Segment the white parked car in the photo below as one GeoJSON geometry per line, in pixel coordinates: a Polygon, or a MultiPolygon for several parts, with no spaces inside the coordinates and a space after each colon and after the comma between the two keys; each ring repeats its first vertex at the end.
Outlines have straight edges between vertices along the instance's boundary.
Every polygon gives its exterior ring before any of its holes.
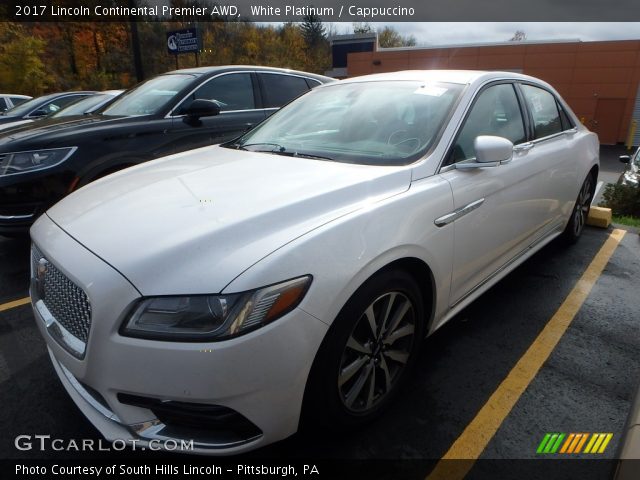
{"type": "Polygon", "coordinates": [[[339,428],[368,422],[390,404],[413,364],[422,340],[547,243],[559,236],[575,242],[582,232],[597,178],[599,146],[596,135],[588,131],[551,86],[534,78],[514,73],[457,71],[411,71],[362,77],[320,86],[285,107],[232,144],[202,148],[153,161],[101,179],[71,194],[44,214],[32,228],[32,298],[35,314],[59,377],[80,409],[107,439],[194,439],[198,453],[233,454],[262,446],[294,434],[303,421],[339,428]]]}

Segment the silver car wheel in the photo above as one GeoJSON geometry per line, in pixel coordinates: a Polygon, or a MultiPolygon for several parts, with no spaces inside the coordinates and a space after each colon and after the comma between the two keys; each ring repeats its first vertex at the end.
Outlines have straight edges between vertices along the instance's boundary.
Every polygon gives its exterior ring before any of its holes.
{"type": "Polygon", "coordinates": [[[372,302],[361,315],[347,341],[341,358],[337,381],[341,399],[347,410],[360,414],[370,412],[394,389],[396,381],[407,364],[415,342],[416,318],[414,305],[407,296],[399,292],[389,292],[382,295],[372,302]]]}
{"type": "Polygon", "coordinates": [[[590,207],[592,195],[591,180],[591,176],[588,176],[583,184],[576,202],[574,213],[574,232],[575,236],[579,236],[581,233],[586,223],[590,207]]]}

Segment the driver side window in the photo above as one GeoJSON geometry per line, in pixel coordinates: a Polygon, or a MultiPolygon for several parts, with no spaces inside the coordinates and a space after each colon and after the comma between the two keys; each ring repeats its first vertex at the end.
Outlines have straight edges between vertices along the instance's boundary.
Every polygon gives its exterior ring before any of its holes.
{"type": "Polygon", "coordinates": [[[463,126],[459,132],[447,165],[464,160],[475,158],[474,141],[477,136],[484,135],[500,136],[509,139],[514,145],[524,142],[526,138],[523,119],[516,93],[512,84],[499,84],[490,87],[481,92],[475,101],[470,112],[467,117],[463,126]]]}
{"type": "Polygon", "coordinates": [[[208,81],[202,85],[185,99],[181,105],[177,114],[183,114],[186,108],[190,105],[193,100],[198,99],[214,100],[218,102],[222,111],[245,110],[255,109],[255,105],[253,85],[250,73],[233,73],[220,76],[208,81]]]}

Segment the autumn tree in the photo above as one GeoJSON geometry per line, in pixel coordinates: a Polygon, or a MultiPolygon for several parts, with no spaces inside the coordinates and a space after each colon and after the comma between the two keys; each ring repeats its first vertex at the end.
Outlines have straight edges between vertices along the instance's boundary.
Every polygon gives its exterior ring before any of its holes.
{"type": "Polygon", "coordinates": [[[318,46],[326,40],[326,35],[325,28],[319,16],[313,13],[311,13],[303,17],[303,21],[300,27],[303,37],[308,48],[311,49],[318,46]]]}
{"type": "Polygon", "coordinates": [[[0,89],[7,92],[34,95],[42,94],[46,89],[48,84],[45,64],[42,59],[45,51],[46,42],[41,39],[30,36],[20,25],[3,22],[0,32],[0,89]]]}
{"type": "Polygon", "coordinates": [[[370,23],[366,22],[354,22],[352,25],[354,34],[359,34],[372,33],[374,30],[370,23]]]}
{"type": "Polygon", "coordinates": [[[517,30],[514,34],[514,35],[508,40],[512,42],[525,41],[527,38],[525,31],[521,30],[517,30]]]}
{"type": "Polygon", "coordinates": [[[385,48],[399,47],[414,46],[416,45],[416,40],[414,36],[403,36],[396,30],[392,27],[386,25],[383,30],[378,33],[378,42],[380,47],[385,48]]]}

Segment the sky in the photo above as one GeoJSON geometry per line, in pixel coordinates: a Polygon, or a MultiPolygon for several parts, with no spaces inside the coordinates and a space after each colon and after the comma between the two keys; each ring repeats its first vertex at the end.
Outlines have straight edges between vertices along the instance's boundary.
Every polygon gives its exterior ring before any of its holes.
{"type": "MultiPolygon", "coordinates": [[[[523,30],[530,41],[543,40],[578,39],[585,41],[633,39],[640,39],[640,22],[613,23],[607,22],[590,23],[572,22],[518,22],[498,22],[440,23],[406,23],[371,23],[374,29],[380,30],[387,25],[393,26],[397,31],[404,35],[414,35],[418,46],[500,42],[509,40],[517,30],[523,30]]],[[[352,25],[345,23],[333,23],[332,26],[336,33],[352,33],[352,25]]]]}

